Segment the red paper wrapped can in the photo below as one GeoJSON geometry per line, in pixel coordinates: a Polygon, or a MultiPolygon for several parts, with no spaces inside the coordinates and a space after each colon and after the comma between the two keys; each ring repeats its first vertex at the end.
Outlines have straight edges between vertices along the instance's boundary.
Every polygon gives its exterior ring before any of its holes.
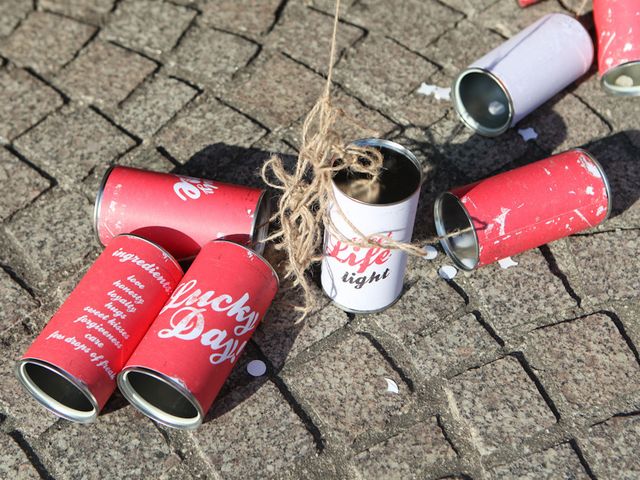
{"type": "Polygon", "coordinates": [[[278,279],[276,273],[266,260],[248,248],[231,242],[216,240],[204,246],[118,377],[118,385],[123,394],[134,406],[153,419],[168,426],[183,429],[194,429],[199,426],[244,348],[270,305],[278,289],[278,279]]]}
{"type": "Polygon", "coordinates": [[[593,12],[598,42],[598,66],[603,88],[611,94],[624,96],[633,95],[640,95],[640,0],[593,0],[593,12]]]}
{"type": "Polygon", "coordinates": [[[267,234],[269,214],[269,207],[265,191],[258,189],[178,175],[147,171],[127,167],[115,166],[106,172],[96,199],[94,214],[95,228],[99,239],[105,246],[117,235],[123,233],[134,233],[155,242],[180,260],[194,257],[203,245],[214,239],[222,238],[250,246],[260,253],[264,247],[262,241],[267,234]]]}
{"type": "Polygon", "coordinates": [[[116,387],[116,377],[182,277],[182,268],[166,251],[149,241],[133,235],[121,235],[114,238],[98,258],[18,363],[17,375],[29,392],[48,409],[61,417],[86,424],[94,420],[116,387]]]}
{"type": "Polygon", "coordinates": [[[438,235],[443,236],[462,230],[468,231],[441,240],[442,247],[458,267],[465,270],[470,270],[536,247],[598,225],[608,217],[611,206],[610,187],[604,172],[598,162],[585,150],[574,149],[442,194],[437,199],[434,206],[434,216],[438,235]]]}
{"type": "Polygon", "coordinates": [[[518,2],[519,6],[523,8],[540,2],[542,0],[518,0],[518,2]]]}

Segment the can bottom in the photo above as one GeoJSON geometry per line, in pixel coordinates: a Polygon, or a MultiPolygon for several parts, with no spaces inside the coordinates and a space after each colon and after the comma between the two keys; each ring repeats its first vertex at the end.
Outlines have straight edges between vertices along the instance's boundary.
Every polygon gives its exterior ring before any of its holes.
{"type": "Polygon", "coordinates": [[[601,78],[601,83],[605,91],[613,95],[620,96],[640,96],[640,60],[635,60],[617,66],[607,71],[601,78]]]}

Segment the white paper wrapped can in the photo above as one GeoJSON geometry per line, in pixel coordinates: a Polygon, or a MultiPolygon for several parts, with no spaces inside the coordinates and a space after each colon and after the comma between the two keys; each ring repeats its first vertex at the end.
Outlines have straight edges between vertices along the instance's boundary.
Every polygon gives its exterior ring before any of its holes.
{"type": "MultiPolygon", "coordinates": [[[[347,238],[357,240],[358,235],[349,222],[364,235],[391,239],[405,243],[411,240],[422,179],[422,170],[416,158],[409,150],[394,142],[378,139],[363,139],[352,143],[358,146],[374,147],[380,150],[384,159],[382,172],[378,180],[372,186],[367,178],[342,170],[333,179],[333,190],[336,203],[330,206],[330,217],[335,229],[347,238]]],[[[402,292],[408,254],[398,250],[385,249],[381,247],[365,248],[349,245],[333,233],[330,228],[325,228],[325,234],[321,278],[323,290],[334,303],[345,311],[356,313],[371,313],[383,310],[393,304],[402,292]]]]}

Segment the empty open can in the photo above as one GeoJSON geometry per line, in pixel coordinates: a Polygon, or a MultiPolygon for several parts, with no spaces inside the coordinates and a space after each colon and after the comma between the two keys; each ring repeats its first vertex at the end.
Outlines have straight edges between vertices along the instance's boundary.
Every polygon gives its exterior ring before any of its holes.
{"type": "Polygon", "coordinates": [[[593,45],[589,34],[579,21],[565,14],[548,14],[475,62],[457,76],[452,85],[452,98],[454,107],[461,120],[470,128],[483,136],[498,136],[588,71],[593,61],[593,45]]]}
{"type": "Polygon", "coordinates": [[[434,206],[434,218],[438,235],[445,236],[460,230],[468,231],[441,240],[442,247],[458,267],[465,270],[471,270],[598,225],[607,218],[611,207],[611,195],[608,181],[599,163],[585,150],[574,149],[442,194],[437,199],[434,206]]]}
{"type": "Polygon", "coordinates": [[[635,96],[640,95],[640,0],[593,0],[593,11],[597,34],[598,48],[598,66],[603,88],[609,93],[622,96],[635,96]]]}
{"type": "MultiPolygon", "coordinates": [[[[330,217],[335,227],[344,237],[357,241],[359,238],[346,219],[365,236],[377,236],[403,242],[409,242],[412,235],[422,177],[422,171],[418,161],[412,153],[397,143],[379,139],[363,139],[353,143],[358,146],[374,147],[380,150],[384,159],[382,170],[379,180],[372,185],[364,174],[354,174],[342,169],[333,179],[333,189],[335,204],[330,207],[330,217]]],[[[327,228],[325,228],[324,253],[321,268],[321,281],[324,292],[337,305],[345,311],[357,313],[371,313],[385,309],[395,302],[402,292],[407,256],[405,252],[378,247],[366,248],[349,245],[327,228]]]]}

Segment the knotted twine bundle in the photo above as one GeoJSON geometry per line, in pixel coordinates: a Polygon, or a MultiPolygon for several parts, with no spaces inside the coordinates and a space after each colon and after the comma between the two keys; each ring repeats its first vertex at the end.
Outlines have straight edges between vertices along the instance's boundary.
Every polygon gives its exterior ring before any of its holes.
{"type": "MultiPolygon", "coordinates": [[[[422,256],[426,254],[422,247],[413,244],[395,241],[389,237],[377,235],[366,236],[346,218],[335,201],[332,178],[339,171],[347,169],[368,176],[358,187],[365,190],[377,183],[383,163],[383,157],[380,151],[371,147],[361,147],[346,143],[336,128],[337,119],[343,118],[356,124],[344,111],[332,105],[331,92],[333,67],[335,56],[340,0],[336,0],[335,12],[328,73],[324,91],[305,119],[302,131],[302,142],[295,166],[290,172],[285,166],[281,158],[276,155],[271,156],[262,167],[262,178],[267,185],[281,192],[277,211],[270,220],[279,223],[278,229],[267,237],[266,241],[273,241],[276,249],[286,252],[286,258],[282,267],[285,279],[291,282],[292,288],[301,288],[303,295],[303,304],[293,307],[302,313],[301,320],[315,308],[317,300],[314,296],[307,270],[322,259],[323,226],[344,243],[360,247],[379,247],[401,250],[413,255],[422,256]],[[335,227],[328,213],[331,205],[356,234],[356,240],[348,238],[335,227]]],[[[462,230],[450,233],[447,237],[460,234],[462,230]]],[[[440,237],[433,237],[426,242],[436,242],[440,237]]]]}

